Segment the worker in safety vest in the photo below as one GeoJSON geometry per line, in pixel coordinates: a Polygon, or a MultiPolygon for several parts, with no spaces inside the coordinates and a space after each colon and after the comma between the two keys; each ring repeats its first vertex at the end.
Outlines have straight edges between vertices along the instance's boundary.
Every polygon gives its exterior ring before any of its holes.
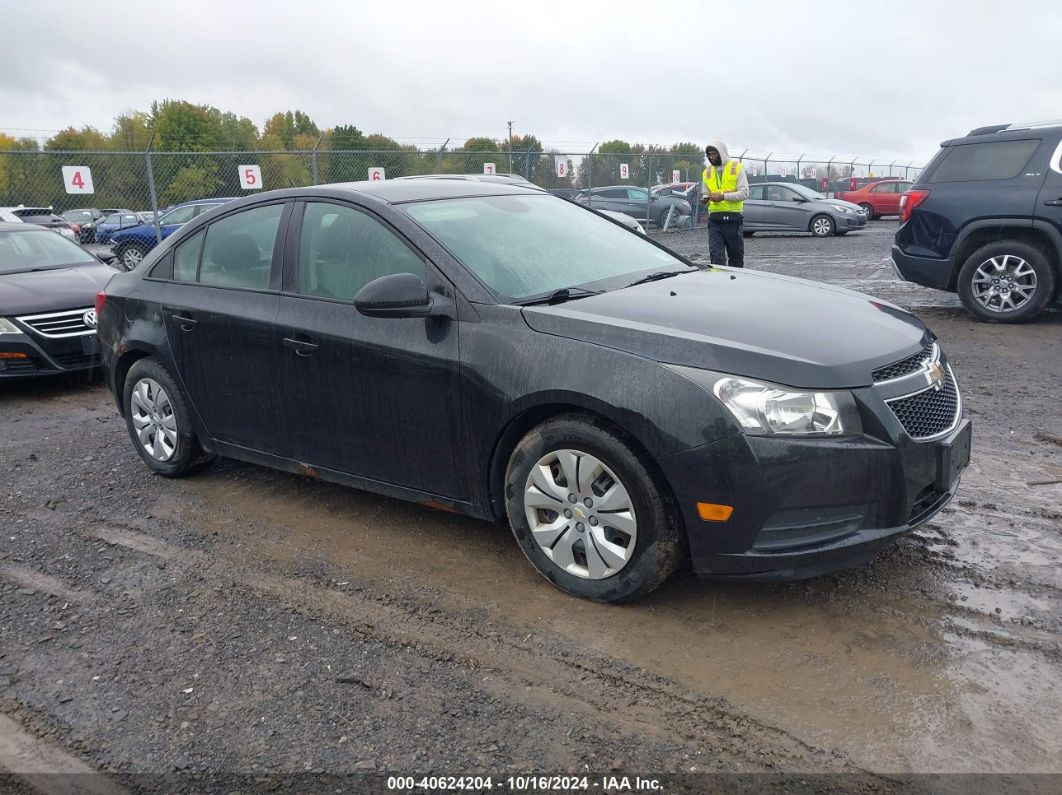
{"type": "Polygon", "coordinates": [[[749,187],[747,178],[741,163],[730,159],[727,147],[722,141],[715,139],[705,148],[707,163],[702,176],[704,192],[701,200],[707,204],[709,215],[709,251],[711,264],[739,267],[744,266],[743,203],[749,196],[749,187]]]}

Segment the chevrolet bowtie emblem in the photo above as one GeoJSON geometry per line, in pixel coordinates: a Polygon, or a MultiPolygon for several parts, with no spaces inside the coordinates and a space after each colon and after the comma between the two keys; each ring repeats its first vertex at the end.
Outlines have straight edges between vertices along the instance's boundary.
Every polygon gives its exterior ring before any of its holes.
{"type": "Polygon", "coordinates": [[[935,390],[939,390],[943,386],[945,377],[945,370],[942,364],[938,361],[934,361],[929,366],[926,374],[928,382],[935,390]]]}

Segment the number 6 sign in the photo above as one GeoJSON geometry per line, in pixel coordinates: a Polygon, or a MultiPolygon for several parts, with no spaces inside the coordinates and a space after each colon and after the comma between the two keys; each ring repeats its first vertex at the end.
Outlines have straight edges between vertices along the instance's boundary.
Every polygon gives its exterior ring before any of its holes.
{"type": "Polygon", "coordinates": [[[61,168],[65,189],[68,194],[89,194],[94,193],[91,171],[88,167],[80,166],[62,166],[61,168]]]}
{"type": "Polygon", "coordinates": [[[241,188],[245,190],[256,190],[262,188],[262,179],[260,166],[256,165],[238,165],[241,188]]]}
{"type": "Polygon", "coordinates": [[[368,179],[371,181],[381,181],[385,180],[385,169],[382,167],[370,167],[368,170],[368,179]]]}

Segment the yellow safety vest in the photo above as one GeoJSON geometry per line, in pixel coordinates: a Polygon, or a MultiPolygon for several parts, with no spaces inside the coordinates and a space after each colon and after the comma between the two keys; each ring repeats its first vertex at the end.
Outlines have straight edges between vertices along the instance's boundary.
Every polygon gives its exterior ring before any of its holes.
{"type": "MultiPolygon", "coordinates": [[[[715,167],[711,166],[703,170],[702,179],[705,189],[705,195],[715,192],[732,192],[737,190],[738,177],[742,168],[742,164],[734,160],[730,160],[721,167],[721,180],[715,167]]],[[[710,213],[722,212],[741,213],[743,206],[743,201],[730,201],[724,200],[717,202],[709,202],[708,207],[710,213]]]]}

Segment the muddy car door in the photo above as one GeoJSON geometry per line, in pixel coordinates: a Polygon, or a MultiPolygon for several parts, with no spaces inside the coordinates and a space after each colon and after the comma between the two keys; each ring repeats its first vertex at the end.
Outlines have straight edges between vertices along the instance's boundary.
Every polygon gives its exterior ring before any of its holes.
{"type": "Polygon", "coordinates": [[[428,261],[380,217],[353,205],[321,200],[300,203],[294,217],[276,331],[287,361],[278,384],[285,420],[277,441],[280,455],[314,466],[449,497],[466,497],[468,477],[457,436],[457,322],[446,318],[385,318],[364,316],[352,305],[356,293],[369,282],[387,275],[412,272],[424,280],[429,289],[452,289],[428,261]]]}

